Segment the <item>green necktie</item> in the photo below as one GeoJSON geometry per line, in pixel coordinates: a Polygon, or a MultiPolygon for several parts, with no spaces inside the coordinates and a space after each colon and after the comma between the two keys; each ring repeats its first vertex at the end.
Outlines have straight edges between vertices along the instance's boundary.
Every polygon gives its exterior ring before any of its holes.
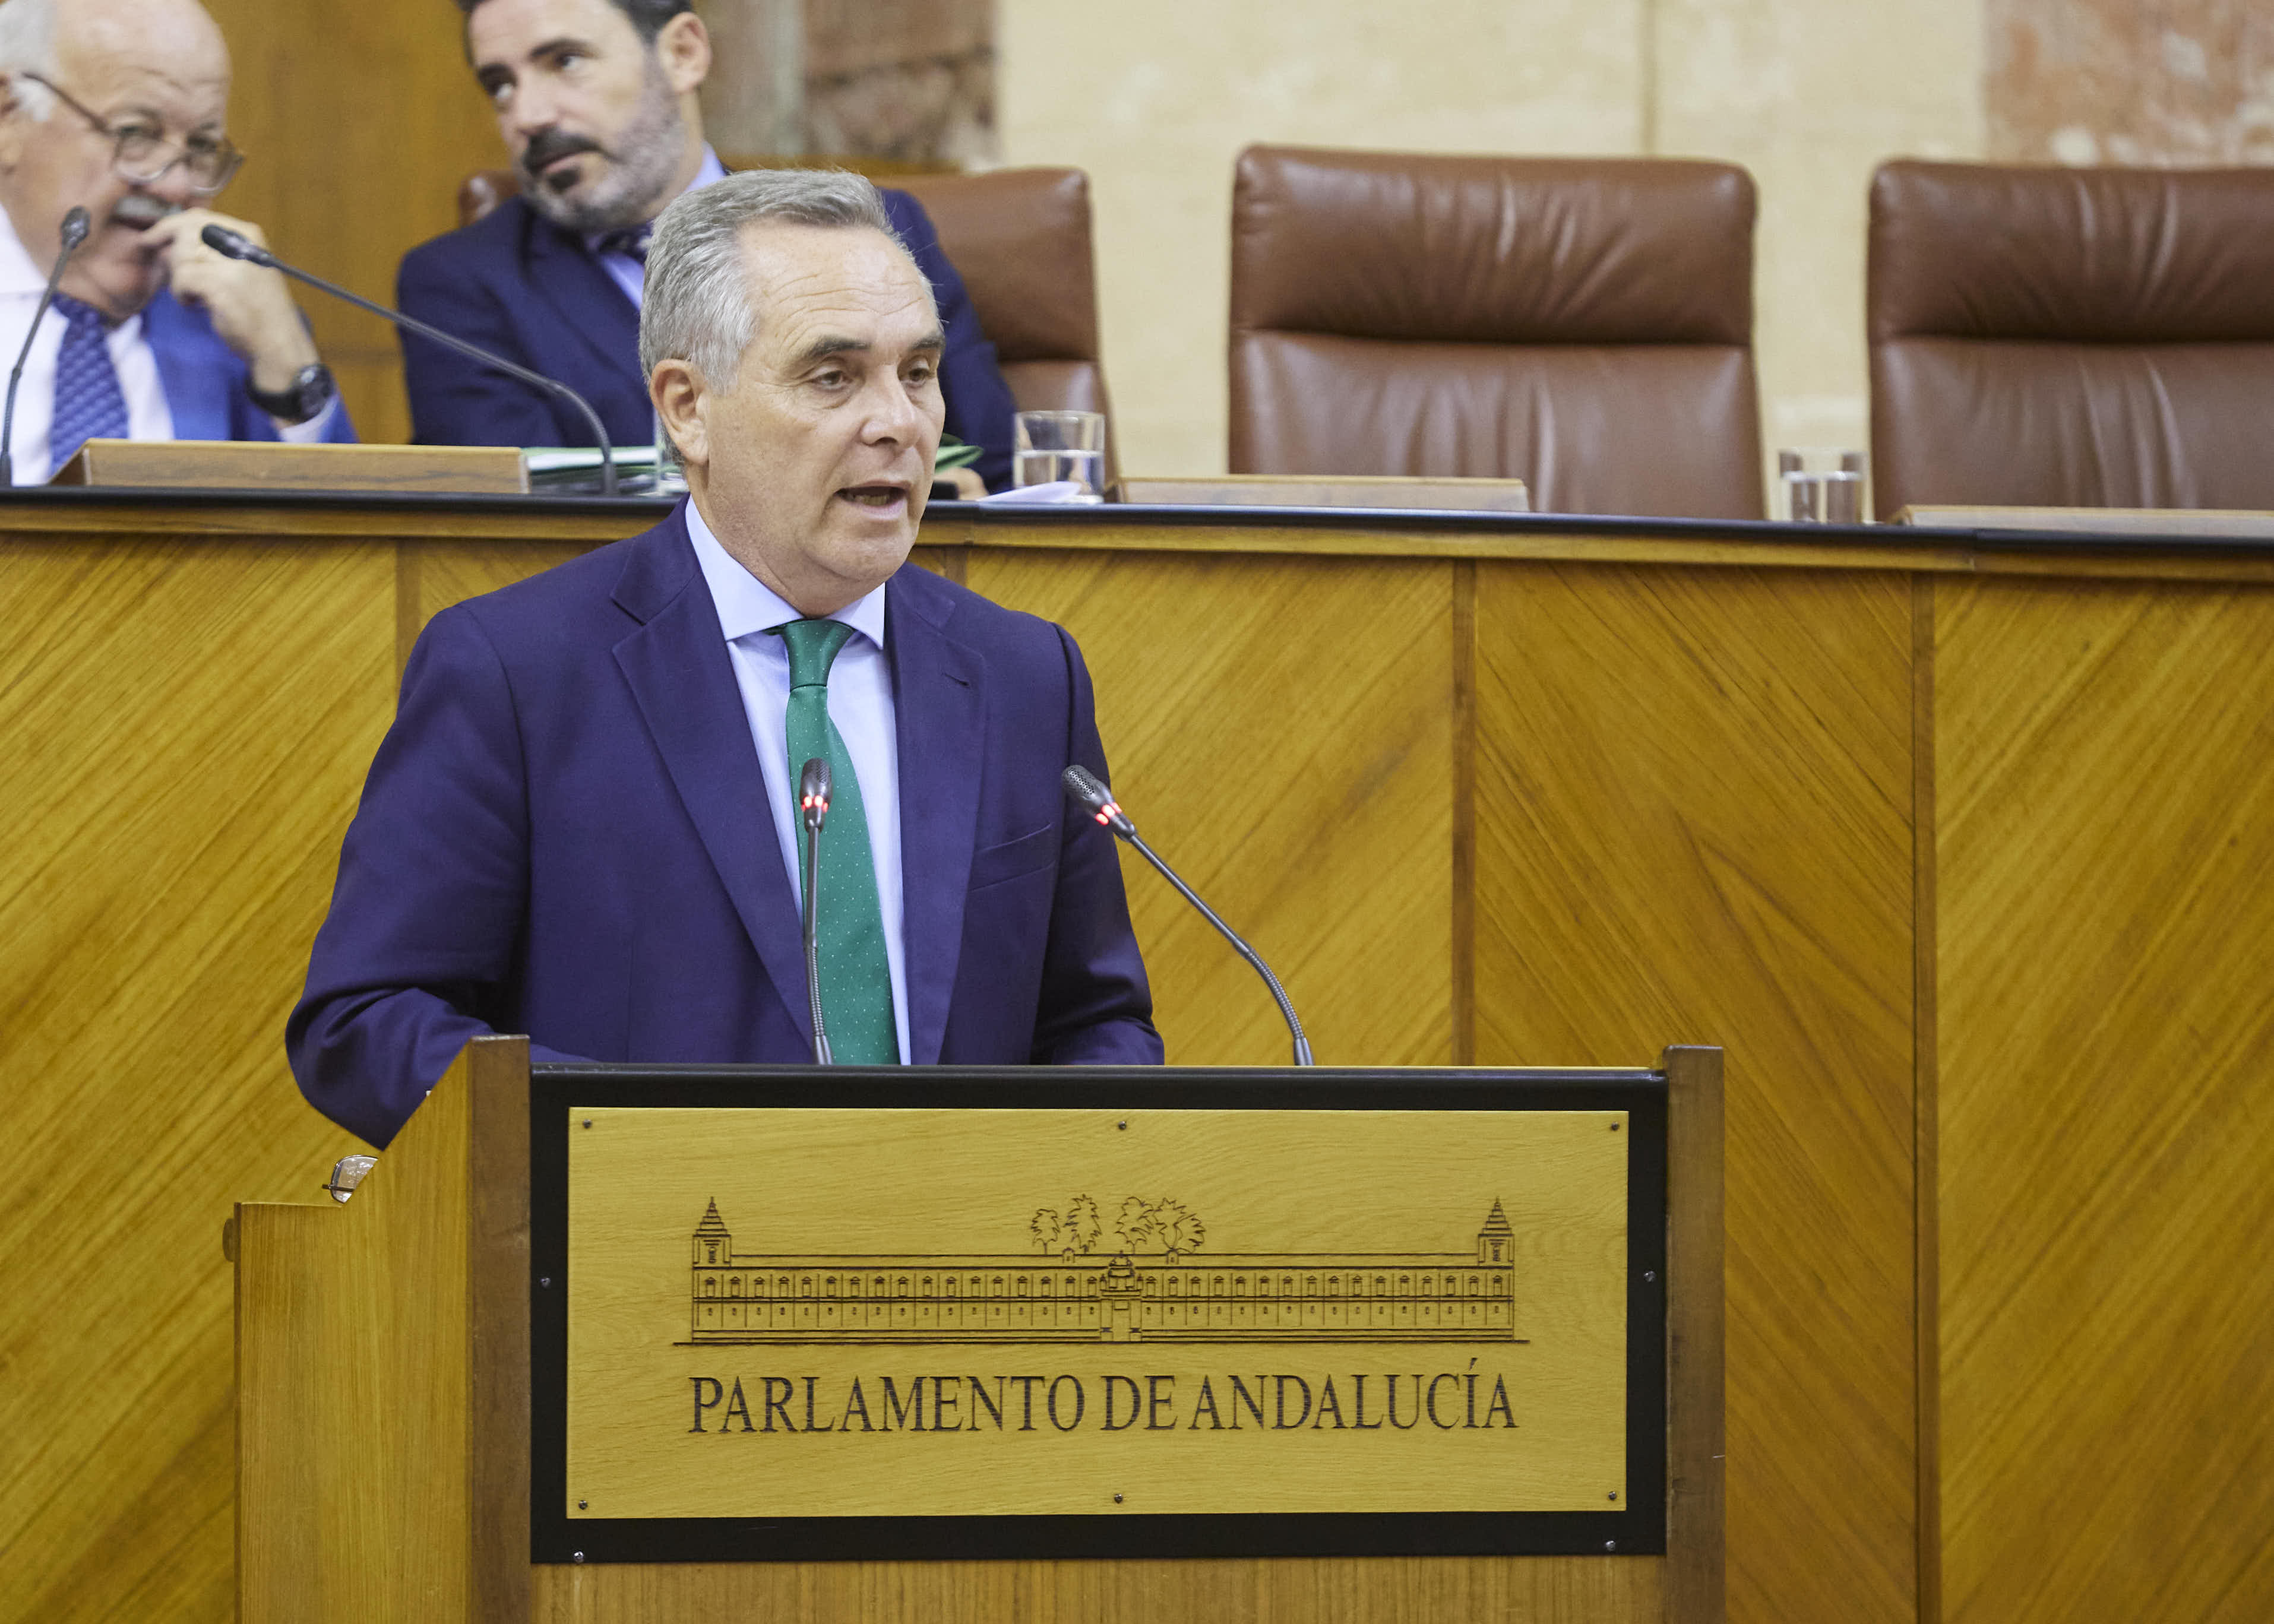
{"type": "MultiPolygon", "coordinates": [[[[895,1064],[900,1060],[877,888],[860,786],[843,740],[828,714],[829,669],[854,628],[833,620],[806,619],[770,628],[783,638],[790,662],[790,688],[787,712],[788,778],[793,801],[804,762],[818,756],[829,761],[833,790],[821,843],[817,935],[823,1007],[833,1061],[847,1064],[895,1064]]],[[[805,870],[808,837],[802,817],[796,817],[801,885],[805,870]]]]}

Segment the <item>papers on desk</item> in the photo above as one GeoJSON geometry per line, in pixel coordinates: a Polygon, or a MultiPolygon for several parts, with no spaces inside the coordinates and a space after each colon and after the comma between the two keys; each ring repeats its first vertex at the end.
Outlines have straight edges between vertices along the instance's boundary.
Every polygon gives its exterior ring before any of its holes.
{"type": "Polygon", "coordinates": [[[1011,489],[977,499],[982,504],[1002,505],[1093,505],[1102,502],[1103,498],[1089,492],[1082,482],[1068,480],[1050,482],[1011,489]]]}

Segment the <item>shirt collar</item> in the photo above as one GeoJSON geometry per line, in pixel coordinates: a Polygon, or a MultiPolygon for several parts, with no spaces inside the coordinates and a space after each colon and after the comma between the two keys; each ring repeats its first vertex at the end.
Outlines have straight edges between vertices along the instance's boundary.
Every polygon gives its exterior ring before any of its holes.
{"type": "MultiPolygon", "coordinates": [[[[804,617],[725,551],[690,497],[682,507],[687,529],[719,617],[722,637],[730,643],[804,617]]],[[[845,623],[881,650],[885,646],[885,583],[827,618],[845,623]]]]}
{"type": "MultiPolygon", "coordinates": [[[[0,208],[0,297],[23,297],[35,300],[45,289],[49,267],[39,265],[25,249],[5,210],[0,208]]],[[[139,312],[117,322],[103,317],[106,334],[124,334],[131,338],[141,335],[142,312],[139,312]]]]}
{"type": "MultiPolygon", "coordinates": [[[[682,196],[724,178],[727,173],[714,149],[707,142],[704,147],[703,159],[696,176],[681,195],[682,196]]],[[[588,250],[596,253],[600,252],[600,244],[614,232],[586,233],[583,239],[588,250]]]]}

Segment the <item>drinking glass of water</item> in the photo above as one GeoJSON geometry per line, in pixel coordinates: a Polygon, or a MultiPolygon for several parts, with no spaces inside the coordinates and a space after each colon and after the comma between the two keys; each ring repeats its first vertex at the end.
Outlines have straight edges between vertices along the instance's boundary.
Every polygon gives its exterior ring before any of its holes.
{"type": "Polygon", "coordinates": [[[1790,522],[1857,524],[1864,522],[1864,454],[1860,451],[1824,448],[1800,448],[1778,451],[1781,502],[1777,516],[1790,522]]]}
{"type": "Polygon", "coordinates": [[[1079,500],[1103,501],[1105,421],[1101,413],[1075,410],[1033,410],[1017,412],[1015,421],[1013,483],[1020,488],[1065,480],[1079,483],[1086,494],[1079,500]]]}

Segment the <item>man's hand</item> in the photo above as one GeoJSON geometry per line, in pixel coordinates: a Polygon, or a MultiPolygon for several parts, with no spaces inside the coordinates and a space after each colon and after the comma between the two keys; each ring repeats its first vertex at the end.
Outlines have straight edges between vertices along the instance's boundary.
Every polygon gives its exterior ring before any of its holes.
{"type": "Polygon", "coordinates": [[[258,226],[206,209],[192,208],[162,220],[147,230],[145,242],[159,250],[167,269],[170,290],[183,304],[207,311],[219,336],[248,365],[255,389],[276,394],[290,388],[301,371],[320,358],[282,276],[275,271],[222,255],[201,241],[200,233],[207,224],[219,224],[265,247],[265,237],[258,226]]]}

